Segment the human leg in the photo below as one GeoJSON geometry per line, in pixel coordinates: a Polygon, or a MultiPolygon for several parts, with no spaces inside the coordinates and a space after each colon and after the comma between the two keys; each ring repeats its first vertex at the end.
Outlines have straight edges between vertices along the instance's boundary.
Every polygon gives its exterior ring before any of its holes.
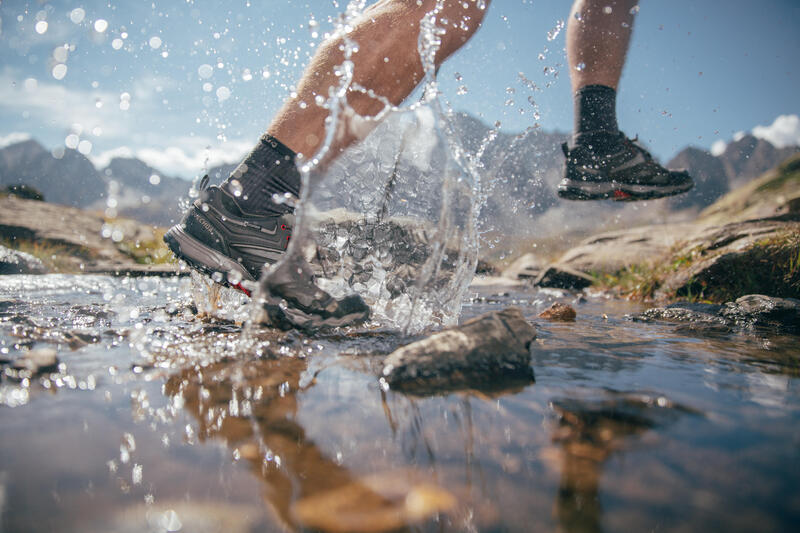
{"type": "MultiPolygon", "coordinates": [[[[366,10],[352,25],[347,38],[359,45],[352,55],[352,82],[344,87],[336,69],[345,62],[343,36],[335,35],[322,43],[291,97],[284,105],[259,143],[221,187],[206,188],[179,225],[174,227],[164,236],[174,253],[192,266],[208,274],[222,273],[222,282],[243,289],[258,278],[263,266],[275,262],[285,251],[291,231],[291,207],[273,201],[274,195],[289,194],[299,197],[300,177],[295,164],[297,152],[309,158],[316,155],[325,138],[329,110],[317,104],[317,96],[327,97],[331,88],[343,90],[353,115],[340,117],[339,127],[324,159],[331,160],[366,132],[355,127],[355,115],[374,116],[388,104],[397,106],[419,83],[425,75],[417,48],[421,18],[436,8],[437,21],[447,21],[434,62],[437,66],[465,43],[478,28],[488,5],[488,1],[381,0],[366,10]]],[[[306,283],[309,292],[296,299],[296,306],[311,315],[323,307],[331,322],[354,313],[351,301],[344,308],[310,283],[306,283]]],[[[297,286],[286,283],[295,277],[295,273],[274,278],[297,294],[297,286]]],[[[281,287],[281,298],[287,299],[281,287]]]]}
{"type": "Polygon", "coordinates": [[[619,131],[616,113],[616,92],[624,65],[632,30],[634,16],[638,9],[638,0],[575,0],[570,14],[567,32],[567,50],[574,104],[573,148],[562,146],[567,160],[565,176],[560,185],[558,193],[563,198],[579,200],[611,198],[618,200],[639,200],[674,195],[690,190],[693,184],[687,173],[667,170],[654,161],[648,152],[627,138],[619,131]]]}

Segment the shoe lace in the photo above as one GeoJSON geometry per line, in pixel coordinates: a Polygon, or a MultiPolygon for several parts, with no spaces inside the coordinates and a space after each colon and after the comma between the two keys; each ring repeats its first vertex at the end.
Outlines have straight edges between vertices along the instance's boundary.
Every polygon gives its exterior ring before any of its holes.
{"type": "Polygon", "coordinates": [[[625,143],[626,143],[631,147],[641,152],[646,160],[651,160],[653,159],[651,154],[644,146],[639,143],[638,132],[633,139],[629,139],[622,134],[625,143]]]}

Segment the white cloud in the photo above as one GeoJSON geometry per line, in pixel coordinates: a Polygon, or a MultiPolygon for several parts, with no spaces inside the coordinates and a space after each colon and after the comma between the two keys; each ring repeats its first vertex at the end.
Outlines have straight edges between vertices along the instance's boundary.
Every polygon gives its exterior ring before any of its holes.
{"type": "Polygon", "coordinates": [[[160,148],[147,147],[132,149],[126,145],[89,157],[98,169],[105,168],[114,157],[137,158],[166,175],[175,175],[185,177],[193,177],[204,170],[225,163],[229,164],[240,162],[244,156],[252,147],[252,143],[245,141],[227,141],[216,146],[211,147],[208,140],[195,137],[187,137],[183,139],[176,139],[176,145],[160,148]]]}
{"type": "Polygon", "coordinates": [[[779,115],[770,126],[766,126],[757,125],[751,133],[756,137],[767,141],[779,148],[790,146],[796,146],[800,145],[800,117],[795,114],[790,115],[779,115]]]}
{"type": "Polygon", "coordinates": [[[727,143],[720,139],[714,142],[711,146],[710,151],[711,155],[716,156],[722,155],[727,147],[727,143]]]}
{"type": "Polygon", "coordinates": [[[32,137],[29,134],[20,132],[13,132],[5,136],[0,136],[0,149],[5,147],[16,143],[28,140],[32,137]]]}

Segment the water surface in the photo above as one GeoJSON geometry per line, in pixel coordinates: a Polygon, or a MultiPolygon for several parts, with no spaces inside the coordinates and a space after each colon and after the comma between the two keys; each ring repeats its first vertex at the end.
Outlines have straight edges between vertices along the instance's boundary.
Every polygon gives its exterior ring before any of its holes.
{"type": "MultiPolygon", "coordinates": [[[[538,329],[531,353],[536,382],[421,396],[404,395],[384,388],[377,377],[385,354],[411,339],[387,330],[366,328],[314,337],[258,329],[246,344],[236,321],[196,317],[189,280],[50,275],[0,277],[0,358],[14,360],[27,348],[57,348],[60,371],[19,383],[5,370],[0,387],[0,531],[276,531],[320,528],[340,531],[408,529],[414,531],[789,531],[800,519],[800,398],[797,337],[690,331],[668,324],[633,323],[623,317],[642,308],[628,302],[525,289],[471,288],[461,319],[512,305],[519,306],[538,329]],[[535,317],[555,300],[574,304],[579,316],[576,323],[549,323],[535,317]]],[[[228,297],[227,308],[236,315],[235,297],[228,297]]]]}

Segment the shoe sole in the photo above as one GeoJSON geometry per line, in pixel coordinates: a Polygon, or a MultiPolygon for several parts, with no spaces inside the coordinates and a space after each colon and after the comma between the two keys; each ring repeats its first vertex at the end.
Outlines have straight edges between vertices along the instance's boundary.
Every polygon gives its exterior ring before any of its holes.
{"type": "Polygon", "coordinates": [[[164,240],[176,257],[185,262],[192,268],[212,278],[217,273],[223,275],[222,280],[217,283],[239,290],[250,296],[250,291],[242,285],[243,281],[256,281],[244,267],[232,259],[207,246],[187,233],[181,226],[173,226],[164,236],[164,240]],[[241,281],[234,283],[229,280],[230,272],[236,272],[239,276],[241,281]]]}
{"type": "Polygon", "coordinates": [[[655,199],[677,195],[688,191],[694,186],[692,181],[672,186],[656,186],[623,184],[614,182],[590,183],[580,180],[570,180],[564,179],[558,187],[558,196],[565,199],[576,200],[592,200],[611,199],[615,201],[631,201],[655,199]]]}

